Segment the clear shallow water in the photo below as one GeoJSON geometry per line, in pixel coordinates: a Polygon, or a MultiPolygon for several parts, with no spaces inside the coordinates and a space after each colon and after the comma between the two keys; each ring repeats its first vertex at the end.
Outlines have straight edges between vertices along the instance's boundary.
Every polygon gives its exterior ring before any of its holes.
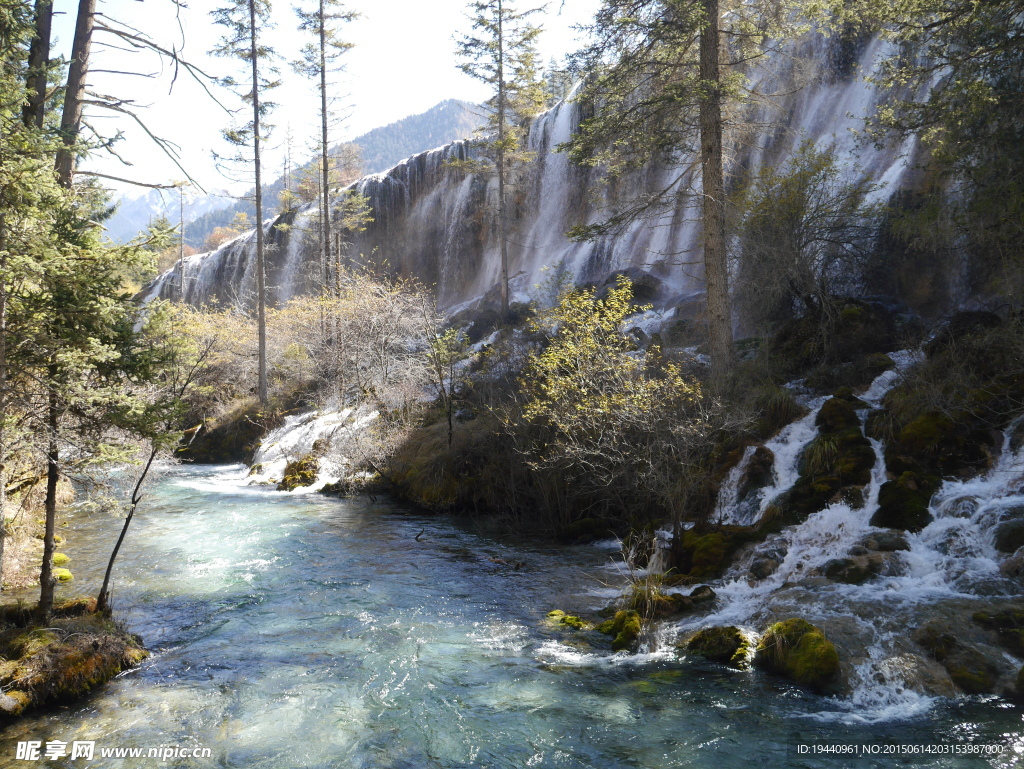
{"type": "MultiPolygon", "coordinates": [[[[818,715],[835,704],[757,672],[737,672],[667,653],[630,657],[567,647],[543,621],[546,611],[599,605],[609,576],[607,548],[554,548],[493,538],[447,519],[419,516],[388,504],[284,494],[243,485],[239,468],[176,468],[160,481],[132,526],[116,572],[115,606],[132,630],[142,635],[154,655],[139,670],[126,673],[81,704],[24,719],[4,729],[0,766],[29,766],[14,758],[17,740],[96,740],[96,759],[39,762],[51,766],[155,766],[419,768],[450,767],[715,767],[1016,766],[1024,751],[1021,711],[993,698],[939,703],[924,716],[869,725],[836,722],[818,715]],[[931,745],[964,739],[1008,748],[1000,759],[957,757],[849,759],[798,755],[796,744],[814,742],[931,745]],[[211,747],[211,759],[100,759],[98,748],[168,746],[211,747]]],[[[119,520],[81,512],[69,515],[68,551],[76,578],[72,592],[95,593],[119,520]]]]}

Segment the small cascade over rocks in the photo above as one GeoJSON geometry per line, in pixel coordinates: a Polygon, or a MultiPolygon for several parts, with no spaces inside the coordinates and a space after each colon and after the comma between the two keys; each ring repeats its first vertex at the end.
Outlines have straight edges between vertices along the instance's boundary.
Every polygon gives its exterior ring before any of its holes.
{"type": "MultiPolygon", "coordinates": [[[[879,528],[869,523],[879,504],[879,491],[888,478],[881,441],[869,439],[875,460],[861,505],[843,498],[742,552],[728,571],[714,586],[718,599],[711,614],[686,617],[672,628],[682,638],[704,627],[737,626],[751,635],[786,617],[801,617],[822,628],[839,651],[848,692],[814,717],[847,722],[871,722],[912,716],[929,709],[937,697],[963,693],[1008,692],[1024,658],[1024,613],[1017,614],[1024,591],[1024,446],[1014,443],[1023,415],[1005,429],[1000,455],[989,471],[969,480],[945,480],[928,505],[932,520],[917,534],[879,528]]],[[[773,482],[758,491],[755,505],[737,491],[745,470],[755,453],[749,449],[725,482],[717,515],[722,522],[750,525],[796,481],[802,454],[815,438],[815,418],[828,399],[805,401],[811,411],[764,444],[774,455],[773,482]]],[[[874,409],[919,355],[906,352],[892,355],[898,366],[878,377],[858,399],[874,409]]],[[[863,426],[868,409],[857,411],[863,426]]]]}
{"type": "Polygon", "coordinates": [[[255,455],[250,475],[250,484],[280,484],[285,482],[287,469],[305,461],[304,467],[311,475],[293,489],[295,493],[317,491],[330,484],[337,483],[352,474],[351,458],[345,454],[356,447],[361,435],[378,416],[376,411],[366,407],[346,408],[307,412],[286,417],[284,424],[270,432],[262,441],[255,455]]]}

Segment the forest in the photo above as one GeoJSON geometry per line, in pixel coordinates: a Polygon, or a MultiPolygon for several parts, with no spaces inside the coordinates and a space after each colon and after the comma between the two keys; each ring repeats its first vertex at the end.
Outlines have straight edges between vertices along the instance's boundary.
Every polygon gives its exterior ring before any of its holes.
{"type": "Polygon", "coordinates": [[[104,745],[212,747],[211,765],[510,766],[747,766],[759,750],[792,767],[797,746],[874,742],[933,766],[1014,766],[1024,745],[1018,711],[1024,699],[1024,246],[1024,17],[1015,1],[599,0],[578,49],[544,65],[538,47],[545,11],[506,0],[472,0],[454,37],[452,64],[489,92],[473,134],[363,176],[363,160],[390,165],[423,137],[370,131],[361,159],[339,140],[337,90],[361,7],[327,0],[294,10],[263,0],[234,0],[210,13],[230,76],[218,77],[171,45],[81,0],[69,57],[53,51],[51,0],[0,0],[0,650],[0,713],[23,745],[58,744],[50,710],[104,745]],[[148,50],[217,97],[237,102],[216,158],[251,190],[200,245],[164,216],[124,245],[103,235],[117,204],[91,159],[118,146],[96,113],[128,114],[163,153],[174,150],[134,113],[131,100],[89,86],[93,48],[114,44],[148,50]],[[314,153],[267,181],[274,89],[286,64],[316,93],[314,153]],[[303,35],[299,51],[274,51],[275,23],[303,35]],[[128,727],[126,702],[146,716],[128,727]]]}

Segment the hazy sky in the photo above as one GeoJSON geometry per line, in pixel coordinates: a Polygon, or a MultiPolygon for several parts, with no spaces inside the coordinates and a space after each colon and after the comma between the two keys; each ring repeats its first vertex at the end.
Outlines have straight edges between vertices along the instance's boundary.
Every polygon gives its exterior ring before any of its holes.
{"type": "MultiPolygon", "coordinates": [[[[333,140],[350,139],[371,129],[426,110],[446,98],[480,101],[488,95],[484,86],[455,69],[455,35],[469,30],[465,0],[352,0],[348,5],[363,15],[345,28],[344,37],[356,46],[345,55],[346,72],[335,77],[338,109],[350,116],[334,132],[333,140]]],[[[94,91],[134,100],[151,131],[179,145],[181,165],[209,191],[247,186],[220,175],[213,164],[212,151],[231,152],[220,133],[232,118],[182,72],[171,90],[172,71],[155,56],[145,53],[130,53],[105,44],[94,46],[90,84],[94,91]],[[157,78],[141,78],[99,70],[157,73],[157,78]]],[[[180,13],[181,31],[173,4],[168,0],[99,0],[100,13],[142,30],[163,46],[181,48],[185,57],[213,75],[243,74],[240,62],[207,56],[224,29],[213,24],[209,12],[219,4],[211,0],[194,0],[180,13]]],[[[309,157],[309,140],[319,131],[315,91],[287,67],[305,41],[297,30],[293,2],[274,1],[275,27],[264,36],[283,58],[279,64],[284,85],[268,96],[279,105],[269,120],[275,125],[266,161],[268,180],[280,175],[287,127],[293,134],[293,156],[309,157]]],[[[125,137],[116,150],[131,166],[99,154],[82,164],[83,168],[146,182],[165,183],[185,176],[146,137],[144,131],[132,121],[93,109],[90,120],[107,134],[122,130],[125,137]]],[[[538,42],[544,62],[579,47],[573,25],[590,21],[599,0],[552,0],[544,14],[535,17],[545,30],[538,42]]],[[[72,37],[77,2],[55,0],[57,52],[67,52],[72,37]]],[[[214,90],[227,107],[236,108],[240,105],[229,93],[214,90]]],[[[98,43],[116,43],[109,35],[97,34],[98,43]]],[[[132,196],[140,190],[127,188],[132,196]]]]}

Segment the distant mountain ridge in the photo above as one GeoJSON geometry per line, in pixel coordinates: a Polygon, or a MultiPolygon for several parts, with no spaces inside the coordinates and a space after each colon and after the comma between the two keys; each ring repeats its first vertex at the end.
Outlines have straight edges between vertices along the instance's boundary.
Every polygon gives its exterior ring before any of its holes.
{"type": "MultiPolygon", "coordinates": [[[[385,171],[408,157],[470,136],[484,121],[473,104],[454,99],[441,102],[425,112],[407,117],[359,136],[350,143],[359,146],[362,157],[362,175],[385,171]]],[[[108,237],[121,243],[129,240],[147,227],[150,221],[162,215],[174,222],[178,222],[178,200],[176,192],[156,190],[135,200],[122,203],[117,212],[106,224],[108,237]]],[[[255,207],[250,199],[235,200],[217,194],[197,199],[190,216],[188,202],[186,208],[185,243],[200,250],[207,237],[215,228],[230,225],[237,213],[244,213],[253,221],[255,217],[255,207]]],[[[265,217],[276,214],[285,185],[283,176],[263,187],[265,217]]],[[[293,178],[298,178],[305,168],[310,167],[316,162],[312,160],[293,171],[293,178]]]]}

